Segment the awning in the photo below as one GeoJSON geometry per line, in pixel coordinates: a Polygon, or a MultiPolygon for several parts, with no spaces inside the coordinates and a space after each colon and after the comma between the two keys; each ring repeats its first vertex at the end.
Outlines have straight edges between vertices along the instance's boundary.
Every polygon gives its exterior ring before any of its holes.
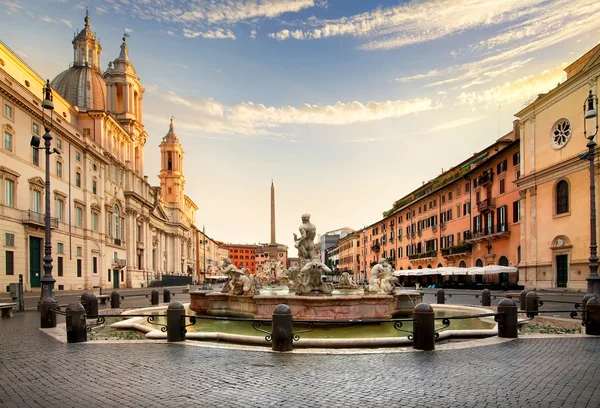
{"type": "Polygon", "coordinates": [[[476,275],[487,275],[503,273],[510,273],[517,272],[519,268],[513,267],[509,267],[497,265],[489,265],[484,267],[475,267],[467,268],[451,267],[429,268],[395,271],[393,276],[421,276],[430,275],[453,276],[476,275]]]}

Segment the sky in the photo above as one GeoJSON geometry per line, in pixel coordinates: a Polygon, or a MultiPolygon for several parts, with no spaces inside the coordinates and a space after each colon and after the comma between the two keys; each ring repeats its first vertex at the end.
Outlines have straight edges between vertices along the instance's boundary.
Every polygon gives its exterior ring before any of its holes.
{"type": "Polygon", "coordinates": [[[153,185],[158,184],[159,142],[167,132],[171,116],[184,151],[185,192],[199,207],[196,224],[214,239],[244,244],[270,241],[270,183],[275,181],[277,242],[290,246],[290,256],[294,255],[292,232],[297,232],[302,213],[310,213],[319,234],[345,226],[358,229],[378,221],[392,203],[488,145],[511,130],[514,114],[535,98],[566,79],[563,68],[600,42],[600,3],[596,0],[434,0],[412,1],[322,0],[105,0],[101,1],[39,0],[0,0],[0,38],[43,77],[52,79],[72,63],[72,38],[82,28],[86,8],[102,47],[101,68],[118,56],[123,32],[128,33],[129,56],[144,87],[144,124],[149,136],[145,149],[145,173],[153,185]]]}

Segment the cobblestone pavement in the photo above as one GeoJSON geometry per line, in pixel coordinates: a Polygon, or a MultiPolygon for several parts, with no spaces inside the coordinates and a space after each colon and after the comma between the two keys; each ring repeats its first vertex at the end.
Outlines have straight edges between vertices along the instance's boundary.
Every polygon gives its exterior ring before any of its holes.
{"type": "Polygon", "coordinates": [[[522,339],[492,345],[445,351],[344,355],[286,354],[186,346],[181,344],[149,343],[112,343],[62,344],[39,330],[39,315],[35,312],[25,312],[0,321],[0,407],[75,407],[90,406],[113,407],[319,407],[519,407],[598,407],[600,400],[600,342],[598,338],[579,337],[563,338],[522,339]]]}

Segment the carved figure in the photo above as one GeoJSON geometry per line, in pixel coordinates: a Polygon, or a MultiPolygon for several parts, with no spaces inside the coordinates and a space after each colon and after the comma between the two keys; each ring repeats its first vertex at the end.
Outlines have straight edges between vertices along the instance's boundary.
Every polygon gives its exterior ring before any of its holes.
{"type": "Polygon", "coordinates": [[[314,291],[321,292],[325,294],[331,294],[333,290],[333,285],[322,281],[321,276],[326,273],[331,273],[331,270],[317,259],[313,259],[313,260],[305,264],[305,266],[301,269],[300,274],[301,283],[296,290],[296,294],[301,295],[310,293],[314,291]]]}
{"type": "Polygon", "coordinates": [[[340,278],[339,284],[337,286],[338,288],[345,289],[354,289],[358,287],[358,285],[354,282],[352,278],[348,272],[343,272],[340,278]]]}
{"type": "Polygon", "coordinates": [[[298,250],[298,254],[299,262],[302,268],[307,262],[309,262],[315,257],[314,250],[314,241],[316,234],[316,227],[310,223],[310,214],[303,214],[301,218],[303,223],[299,226],[300,235],[299,239],[296,234],[293,234],[295,243],[294,245],[298,250]]]}
{"type": "Polygon", "coordinates": [[[378,263],[378,264],[373,267],[371,271],[371,276],[369,280],[369,285],[366,290],[370,292],[378,292],[382,291],[385,293],[392,293],[395,287],[394,284],[397,280],[395,277],[391,276],[392,271],[390,266],[385,258],[381,258],[378,263]]]}
{"type": "Polygon", "coordinates": [[[234,266],[229,258],[225,258],[223,264],[221,271],[225,275],[229,276],[229,280],[225,284],[222,289],[221,293],[229,293],[241,295],[244,294],[254,293],[255,289],[254,279],[245,275],[246,267],[241,270],[234,266]]]}

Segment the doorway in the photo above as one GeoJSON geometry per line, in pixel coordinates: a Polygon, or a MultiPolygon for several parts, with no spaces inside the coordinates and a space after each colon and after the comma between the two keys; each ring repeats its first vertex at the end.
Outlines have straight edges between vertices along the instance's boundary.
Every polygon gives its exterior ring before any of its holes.
{"type": "Polygon", "coordinates": [[[29,264],[30,272],[30,282],[32,288],[37,288],[41,287],[41,259],[42,239],[35,237],[29,237],[29,244],[30,260],[29,264]]]}
{"type": "Polygon", "coordinates": [[[556,258],[557,285],[557,287],[562,287],[566,288],[568,283],[568,255],[557,255],[556,258]]]}
{"type": "Polygon", "coordinates": [[[119,271],[115,269],[114,271],[113,269],[113,287],[114,289],[118,289],[119,287],[119,271]]]}

